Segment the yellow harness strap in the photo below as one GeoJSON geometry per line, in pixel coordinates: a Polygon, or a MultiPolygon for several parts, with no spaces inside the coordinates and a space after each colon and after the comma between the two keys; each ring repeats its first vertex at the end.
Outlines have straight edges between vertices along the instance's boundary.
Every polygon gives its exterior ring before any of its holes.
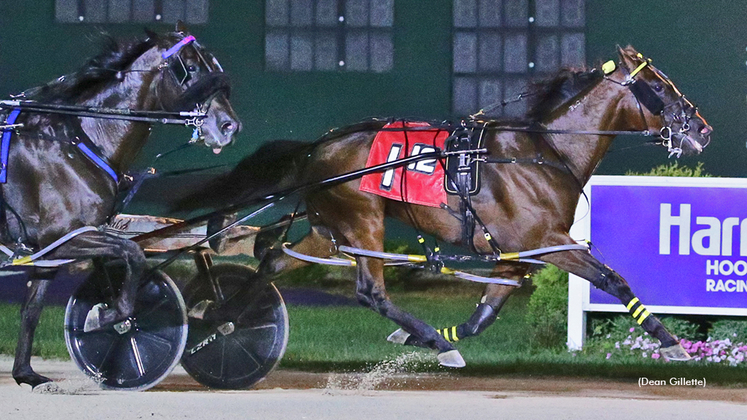
{"type": "Polygon", "coordinates": [[[638,57],[644,59],[644,61],[632,72],[630,74],[630,79],[634,78],[641,70],[651,63],[652,59],[646,59],[641,55],[643,54],[638,54],[638,57]]]}

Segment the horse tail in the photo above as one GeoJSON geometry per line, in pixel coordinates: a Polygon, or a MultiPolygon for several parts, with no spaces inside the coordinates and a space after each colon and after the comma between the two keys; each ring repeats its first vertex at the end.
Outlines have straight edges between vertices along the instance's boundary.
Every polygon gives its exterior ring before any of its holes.
{"type": "Polygon", "coordinates": [[[297,179],[302,166],[302,159],[315,145],[298,141],[279,140],[266,143],[250,155],[241,160],[233,170],[210,181],[206,185],[196,192],[192,193],[181,199],[172,207],[172,211],[191,211],[210,208],[219,209],[260,197],[264,195],[290,188],[298,184],[297,179]]]}

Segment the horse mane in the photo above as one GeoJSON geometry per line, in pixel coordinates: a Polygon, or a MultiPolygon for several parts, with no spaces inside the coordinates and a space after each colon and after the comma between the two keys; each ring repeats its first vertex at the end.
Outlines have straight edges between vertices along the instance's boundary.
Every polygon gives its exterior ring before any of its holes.
{"type": "Polygon", "coordinates": [[[62,76],[46,84],[26,90],[22,94],[27,98],[47,102],[66,102],[77,98],[94,87],[113,80],[117,79],[117,72],[125,70],[140,56],[156,44],[156,40],[153,36],[143,40],[118,40],[106,33],[100,33],[102,50],[98,55],[92,58],[80,69],[74,73],[62,76]]]}
{"type": "Polygon", "coordinates": [[[313,143],[320,143],[328,141],[332,141],[352,133],[368,131],[376,131],[380,129],[388,123],[393,121],[393,118],[373,118],[345,126],[331,129],[313,143]]]}
{"type": "Polygon", "coordinates": [[[586,91],[602,80],[602,73],[596,69],[589,70],[583,69],[572,69],[566,68],[550,78],[534,82],[530,87],[530,92],[531,98],[526,116],[530,121],[541,121],[548,116],[559,107],[573,98],[586,91]]]}

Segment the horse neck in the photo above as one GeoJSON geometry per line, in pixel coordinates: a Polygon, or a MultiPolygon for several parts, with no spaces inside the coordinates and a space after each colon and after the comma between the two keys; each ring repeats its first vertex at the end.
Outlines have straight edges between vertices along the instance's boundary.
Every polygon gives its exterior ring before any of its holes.
{"type": "MultiPolygon", "coordinates": [[[[603,79],[586,94],[568,101],[565,107],[553,113],[553,116],[543,124],[551,130],[586,131],[615,131],[628,130],[643,123],[634,120],[638,115],[630,92],[627,88],[603,79]]],[[[548,134],[544,136],[583,186],[588,181],[600,163],[614,139],[614,135],[548,134]]]]}
{"type": "MultiPolygon", "coordinates": [[[[117,108],[139,110],[154,110],[157,102],[151,86],[155,77],[160,77],[156,70],[162,61],[157,48],[152,48],[143,54],[135,60],[128,71],[122,73],[122,80],[117,81],[99,93],[81,102],[82,105],[94,107],[117,108]]],[[[81,118],[81,128],[93,143],[100,149],[102,153],[117,170],[124,171],[131,165],[149,137],[151,128],[149,123],[99,118],[81,118]]]]}

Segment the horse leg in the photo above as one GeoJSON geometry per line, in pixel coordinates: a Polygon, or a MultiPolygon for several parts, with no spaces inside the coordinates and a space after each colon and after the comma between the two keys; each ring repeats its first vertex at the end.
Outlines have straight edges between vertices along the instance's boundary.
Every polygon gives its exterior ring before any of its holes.
{"type": "MultiPolygon", "coordinates": [[[[274,231],[270,231],[267,235],[260,239],[259,236],[255,241],[255,256],[261,255],[261,261],[257,271],[262,277],[271,277],[279,273],[296,269],[310,264],[309,262],[303,261],[285,254],[281,249],[276,249],[272,247],[279,237],[279,230],[285,227],[281,227],[274,231]]],[[[297,242],[291,245],[289,248],[304,255],[321,258],[327,258],[337,253],[336,245],[333,241],[333,237],[329,230],[323,226],[316,225],[311,228],[311,232],[297,242]]]]}
{"type": "MultiPolygon", "coordinates": [[[[456,326],[442,328],[435,330],[448,341],[455,342],[468,337],[477,336],[495,322],[503,305],[516,288],[512,286],[489,284],[486,288],[481,300],[473,313],[466,322],[456,326]]],[[[493,271],[493,277],[515,280],[521,280],[529,270],[529,266],[517,264],[498,264],[493,271]]],[[[421,346],[426,346],[414,337],[400,328],[387,338],[388,341],[399,344],[421,346]]]]}
{"type": "Polygon", "coordinates": [[[87,232],[76,237],[58,248],[53,254],[54,258],[74,259],[89,258],[110,258],[122,260],[125,264],[125,275],[119,295],[114,300],[111,308],[104,302],[97,304],[88,312],[84,325],[84,331],[89,332],[125,319],[133,313],[136,293],[146,265],[145,255],[139,245],[132,241],[97,232],[87,232]]]}
{"type": "Polygon", "coordinates": [[[45,293],[50,283],[50,280],[32,279],[29,284],[25,299],[20,311],[21,319],[21,323],[12,372],[12,375],[18,385],[24,383],[29,384],[32,388],[43,383],[51,382],[51,379],[36,373],[32,368],[30,362],[34,335],[43,307],[43,301],[45,293]]]}
{"type": "Polygon", "coordinates": [[[465,366],[465,362],[457,349],[431,326],[399,308],[393,304],[387,295],[383,279],[383,261],[379,259],[360,257],[356,257],[357,268],[356,291],[356,296],[360,304],[373,310],[396,323],[401,329],[410,334],[425,347],[438,350],[438,362],[443,366],[456,368],[465,366]]]}
{"type": "Polygon", "coordinates": [[[588,252],[584,251],[568,251],[551,254],[541,257],[542,260],[552,263],[561,269],[577,275],[589,281],[596,287],[616,297],[626,306],[631,315],[644,330],[661,342],[660,354],[669,360],[689,360],[690,356],[681,346],[678,340],[666,329],[658,318],[649,312],[634,294],[625,279],[610,268],[599,261],[588,252]]]}

